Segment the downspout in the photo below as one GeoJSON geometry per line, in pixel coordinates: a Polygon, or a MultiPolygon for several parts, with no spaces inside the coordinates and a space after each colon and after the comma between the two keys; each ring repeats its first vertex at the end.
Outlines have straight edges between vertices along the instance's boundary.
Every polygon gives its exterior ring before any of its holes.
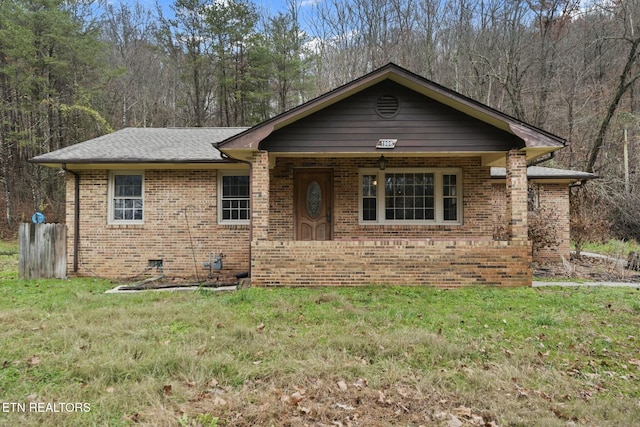
{"type": "Polygon", "coordinates": [[[251,277],[252,263],[252,251],[253,229],[253,221],[252,219],[254,210],[253,207],[253,195],[252,162],[245,160],[238,159],[234,158],[219,150],[221,155],[222,159],[227,160],[234,162],[247,164],[249,168],[249,179],[250,177],[249,186],[250,209],[249,224],[249,234],[248,238],[249,242],[248,248],[249,260],[249,264],[248,271],[249,277],[251,277]]]}
{"type": "Polygon", "coordinates": [[[78,261],[79,245],[80,223],[80,178],[79,174],[71,170],[67,169],[66,164],[62,164],[62,169],[66,172],[71,173],[74,177],[74,225],[73,260],[73,272],[76,273],[78,272],[78,261]]]}

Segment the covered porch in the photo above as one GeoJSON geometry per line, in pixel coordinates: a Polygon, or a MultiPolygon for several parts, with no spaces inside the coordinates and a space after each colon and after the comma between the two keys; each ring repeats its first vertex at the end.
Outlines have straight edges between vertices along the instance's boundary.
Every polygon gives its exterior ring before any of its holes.
{"type": "Polygon", "coordinates": [[[501,286],[531,285],[531,253],[527,233],[527,162],[544,156],[564,146],[563,140],[416,75],[394,64],[390,64],[220,143],[217,147],[229,158],[251,164],[251,282],[259,286],[295,285],[316,286],[385,284],[455,286],[483,284],[501,286]],[[508,230],[504,241],[494,241],[494,212],[490,166],[506,166],[504,221],[508,230]]]}
{"type": "MultiPolygon", "coordinates": [[[[444,206],[436,200],[432,219],[416,219],[388,221],[370,221],[363,200],[367,195],[363,176],[380,169],[379,157],[277,156],[264,151],[254,153],[251,170],[252,195],[251,242],[251,268],[252,284],[256,286],[347,286],[370,285],[428,285],[442,287],[456,287],[478,285],[505,286],[531,286],[531,245],[527,239],[527,193],[526,156],[523,151],[512,150],[505,154],[507,169],[506,191],[509,240],[494,241],[490,167],[484,164],[480,156],[439,157],[425,156],[394,156],[386,158],[385,174],[374,174],[382,181],[403,171],[423,171],[436,177],[439,170],[460,171],[455,175],[460,181],[456,188],[455,215],[443,214],[444,206]],[[315,194],[311,185],[324,177],[329,181],[318,185],[320,194],[315,194]],[[319,211],[309,215],[309,208],[319,211]],[[309,201],[308,197],[318,197],[316,201],[309,201]]],[[[399,210],[404,214],[415,211],[414,206],[399,210]]],[[[441,200],[446,197],[442,191],[434,191],[441,200]]],[[[385,213],[383,205],[379,210],[384,217],[385,213]]],[[[441,187],[445,182],[436,180],[441,187]]]]}

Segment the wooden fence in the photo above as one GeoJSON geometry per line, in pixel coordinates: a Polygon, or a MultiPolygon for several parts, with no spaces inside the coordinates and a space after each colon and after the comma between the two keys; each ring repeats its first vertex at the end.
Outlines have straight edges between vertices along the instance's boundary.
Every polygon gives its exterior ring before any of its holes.
{"type": "Polygon", "coordinates": [[[19,229],[19,275],[21,279],[52,278],[66,278],[66,226],[63,224],[41,224],[21,223],[19,229]]]}

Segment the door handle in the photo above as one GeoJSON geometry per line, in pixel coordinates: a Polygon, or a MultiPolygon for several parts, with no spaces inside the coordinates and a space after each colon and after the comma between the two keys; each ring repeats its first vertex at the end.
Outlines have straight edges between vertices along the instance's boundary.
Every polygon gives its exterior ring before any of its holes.
{"type": "Polygon", "coordinates": [[[326,216],[326,220],[327,222],[331,222],[331,212],[327,212],[326,216]]]}

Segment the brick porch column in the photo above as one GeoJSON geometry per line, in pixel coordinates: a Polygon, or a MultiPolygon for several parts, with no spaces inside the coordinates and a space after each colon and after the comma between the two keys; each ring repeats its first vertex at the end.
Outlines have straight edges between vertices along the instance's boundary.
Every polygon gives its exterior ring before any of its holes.
{"type": "Polygon", "coordinates": [[[528,207],[527,205],[528,197],[526,154],[518,150],[510,150],[507,155],[506,164],[506,196],[507,222],[509,237],[511,241],[524,241],[528,240],[527,216],[528,207]]]}
{"type": "Polygon", "coordinates": [[[252,230],[252,240],[268,240],[269,218],[269,163],[268,152],[264,151],[258,151],[253,156],[251,174],[251,186],[252,204],[251,208],[252,230]]]}

